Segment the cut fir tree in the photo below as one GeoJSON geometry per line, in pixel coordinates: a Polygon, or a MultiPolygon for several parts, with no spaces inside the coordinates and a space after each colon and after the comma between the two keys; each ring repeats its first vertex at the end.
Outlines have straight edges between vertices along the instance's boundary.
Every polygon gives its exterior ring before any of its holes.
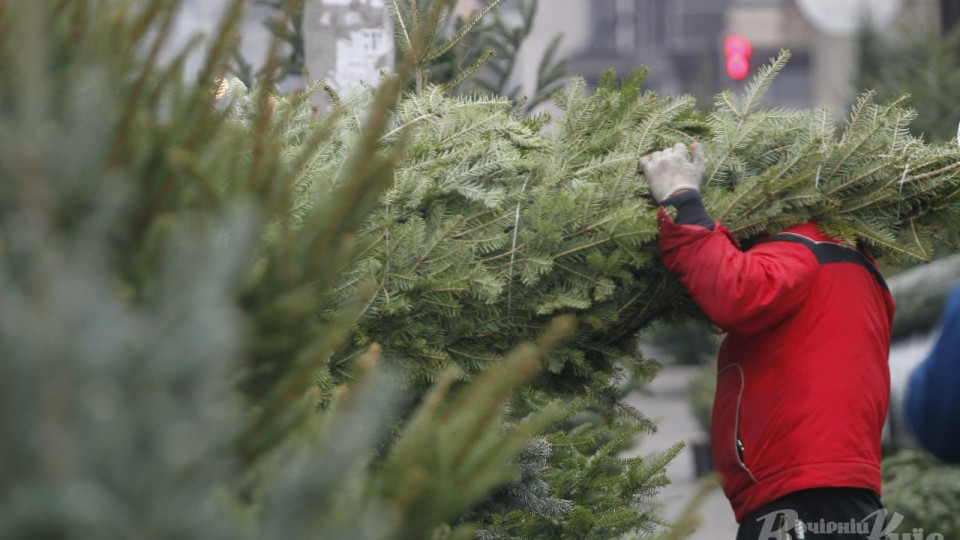
{"type": "MultiPolygon", "coordinates": [[[[391,362],[403,367],[407,385],[415,389],[432,381],[452,363],[464,379],[498,364],[508,344],[533,338],[555,314],[573,313],[581,320],[577,334],[547,357],[548,372],[535,385],[548,396],[589,395],[593,410],[612,422],[627,409],[617,386],[621,369],[650,370],[650,364],[636,360],[632,338],[637,330],[659,319],[696,316],[696,310],[677,282],[657,265],[655,207],[635,169],[640,155],[680,142],[705,141],[710,155],[709,183],[704,193],[708,207],[743,242],[812,219],[832,233],[888,259],[926,258],[931,240],[956,238],[957,148],[927,145],[905,132],[914,113],[897,103],[878,105],[865,95],[854,109],[845,130],[839,134],[828,110],[763,110],[757,104],[788,57],[785,53],[762,71],[743,97],[722,93],[710,114],[697,113],[692,98],[663,98],[641,90],[642,72],[618,83],[611,73],[590,96],[578,80],[554,98],[562,117],[517,117],[510,100],[489,96],[451,97],[436,85],[405,95],[379,145],[398,156],[393,182],[356,236],[363,249],[338,282],[339,303],[369,290],[352,324],[352,343],[323,362],[317,378],[322,394],[351,376],[351,363],[371,342],[381,345],[391,362]]],[[[306,163],[295,185],[300,197],[291,216],[296,219],[338,190],[344,155],[355,147],[367,98],[363,92],[342,97],[342,113],[328,119],[333,134],[306,163]]],[[[549,475],[550,494],[512,519],[496,513],[484,520],[492,535],[542,529],[553,519],[547,510],[570,499],[563,480],[582,468],[578,456],[559,453],[551,457],[556,473],[549,475]]],[[[551,532],[557,539],[576,532],[578,520],[589,514],[616,522],[610,499],[601,499],[576,509],[551,532]]],[[[650,486],[641,482],[625,492],[637,494],[650,486]]]]}
{"type": "MultiPolygon", "coordinates": [[[[553,97],[561,117],[518,117],[507,99],[486,96],[448,97],[438,86],[405,95],[381,144],[386,148],[403,148],[392,184],[357,235],[365,249],[340,280],[339,294],[348,299],[365,283],[374,291],[356,321],[353,344],[327,361],[320,380],[329,385],[348,376],[349,360],[374,341],[408,374],[410,383],[430,382],[448,364],[456,364],[468,375],[495,363],[512,343],[533,338],[553,315],[574,313],[581,322],[576,336],[550,355],[542,387],[559,394],[609,393],[619,366],[635,366],[634,334],[657,319],[693,316],[697,311],[676,281],[657,264],[655,205],[636,169],[639,157],[678,142],[704,141],[708,155],[708,177],[704,195],[708,210],[744,243],[795,224],[814,220],[826,231],[889,260],[928,259],[932,242],[957,238],[960,152],[956,145],[929,146],[906,130],[916,114],[898,102],[877,105],[868,93],[859,100],[841,134],[828,110],[761,109],[759,101],[789,57],[785,52],[760,72],[743,96],[722,92],[709,114],[697,113],[692,97],[662,97],[641,90],[642,72],[619,83],[611,73],[591,95],[578,80],[553,97]]],[[[330,139],[302,171],[300,209],[335,189],[344,154],[352,149],[359,130],[357,119],[367,100],[360,94],[348,98],[330,139]]]]}

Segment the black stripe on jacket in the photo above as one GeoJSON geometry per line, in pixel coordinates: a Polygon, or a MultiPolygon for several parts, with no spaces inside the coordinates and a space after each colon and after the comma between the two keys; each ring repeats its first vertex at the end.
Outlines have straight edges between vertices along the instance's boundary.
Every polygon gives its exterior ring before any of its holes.
{"type": "Polygon", "coordinates": [[[856,249],[831,242],[818,242],[801,235],[793,233],[779,233],[756,243],[759,244],[781,241],[803,244],[814,254],[820,264],[841,263],[854,263],[866,268],[876,279],[883,288],[888,290],[887,283],[878,268],[856,249]]]}

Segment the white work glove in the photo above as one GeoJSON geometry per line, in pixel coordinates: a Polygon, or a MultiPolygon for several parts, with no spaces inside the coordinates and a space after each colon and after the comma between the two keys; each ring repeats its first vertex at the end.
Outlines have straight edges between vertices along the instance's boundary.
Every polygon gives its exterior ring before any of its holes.
{"type": "Polygon", "coordinates": [[[214,87],[212,90],[213,103],[215,108],[220,111],[225,111],[229,108],[234,116],[239,116],[242,108],[241,102],[250,99],[250,92],[244,83],[237,78],[232,77],[228,79],[224,78],[217,78],[214,82],[214,87]]]}
{"type": "Polygon", "coordinates": [[[641,158],[641,164],[652,194],[658,203],[662,203],[666,199],[681,190],[691,190],[699,192],[705,180],[705,157],[703,147],[699,142],[691,145],[693,159],[689,157],[687,146],[682,143],[677,143],[674,147],[662,150],[641,158]]]}

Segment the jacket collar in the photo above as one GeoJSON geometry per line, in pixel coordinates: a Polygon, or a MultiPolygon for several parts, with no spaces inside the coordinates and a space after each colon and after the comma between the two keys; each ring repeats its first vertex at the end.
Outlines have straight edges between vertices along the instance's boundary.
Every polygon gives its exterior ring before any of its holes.
{"type": "Polygon", "coordinates": [[[781,232],[788,233],[797,234],[818,242],[828,242],[841,244],[845,244],[842,240],[829,236],[821,232],[815,223],[811,222],[808,222],[803,224],[797,225],[785,229],[781,232]]]}

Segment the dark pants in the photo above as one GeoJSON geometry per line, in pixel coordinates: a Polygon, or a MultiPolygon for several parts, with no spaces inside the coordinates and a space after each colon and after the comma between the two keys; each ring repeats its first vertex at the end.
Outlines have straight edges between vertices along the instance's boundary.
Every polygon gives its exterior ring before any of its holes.
{"type": "Polygon", "coordinates": [[[801,538],[808,540],[853,540],[870,539],[872,534],[883,529],[884,515],[879,497],[871,490],[856,488],[818,488],[794,492],[765,505],[745,518],[740,526],[736,540],[797,540],[801,538]],[[796,520],[803,522],[805,531],[802,536],[797,533],[796,520]]]}

